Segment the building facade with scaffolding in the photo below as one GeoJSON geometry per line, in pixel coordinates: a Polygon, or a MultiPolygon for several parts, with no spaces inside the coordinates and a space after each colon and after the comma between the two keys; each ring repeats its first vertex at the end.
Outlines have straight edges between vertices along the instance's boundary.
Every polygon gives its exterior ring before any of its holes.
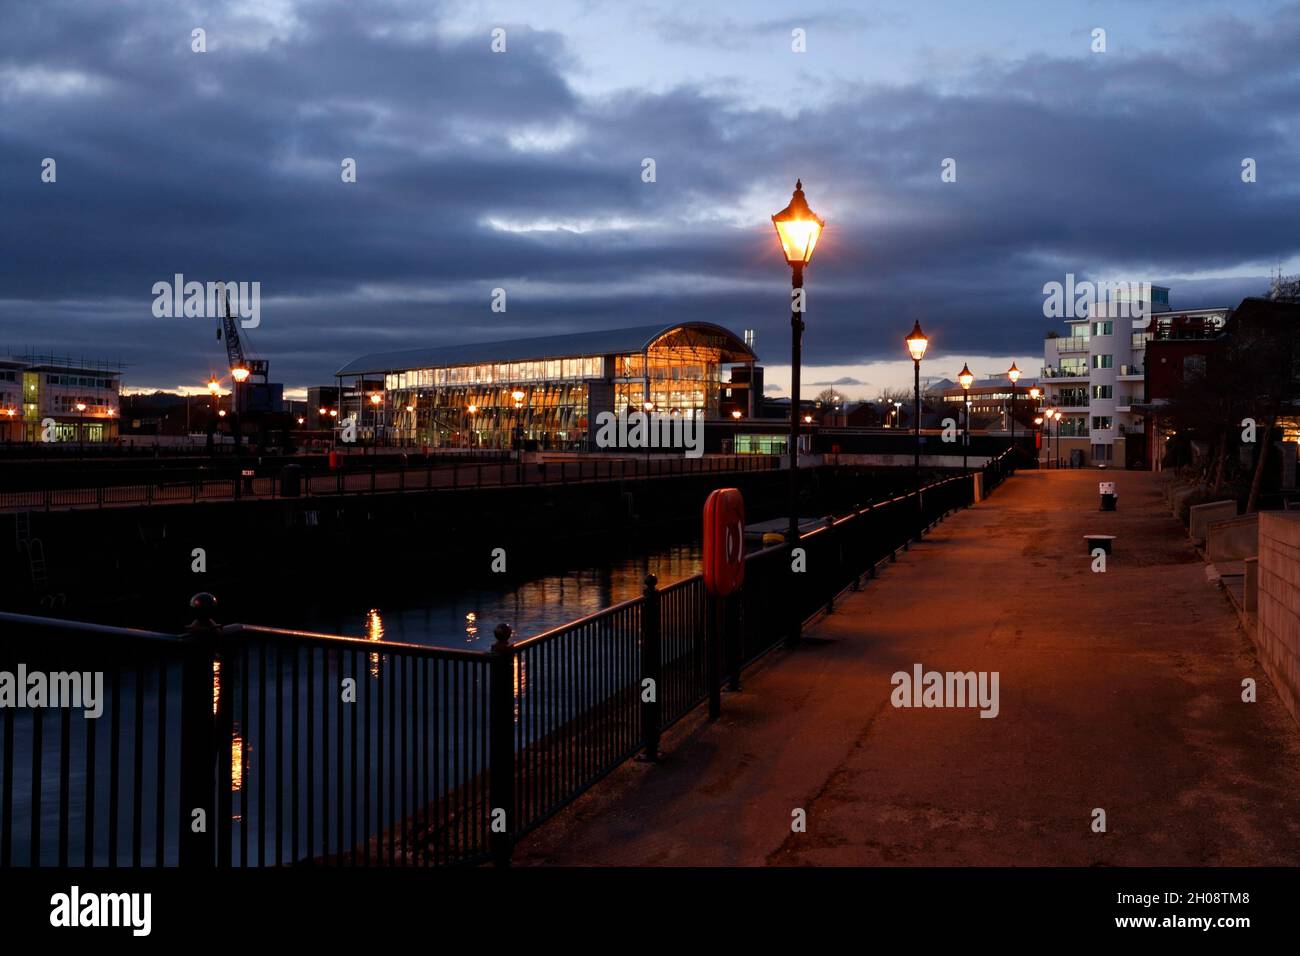
{"type": "Polygon", "coordinates": [[[20,356],[0,357],[0,440],[11,442],[75,442],[89,444],[112,442],[118,437],[121,378],[124,367],[121,363],[32,353],[20,356]]]}

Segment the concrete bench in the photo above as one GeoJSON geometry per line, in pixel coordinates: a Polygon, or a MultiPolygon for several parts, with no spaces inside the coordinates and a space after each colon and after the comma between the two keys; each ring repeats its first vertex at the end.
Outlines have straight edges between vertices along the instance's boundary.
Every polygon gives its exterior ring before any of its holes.
{"type": "Polygon", "coordinates": [[[1206,560],[1214,563],[1228,561],[1240,561],[1258,554],[1258,513],[1231,517],[1209,523],[1205,532],[1205,542],[1206,560]]]}
{"type": "Polygon", "coordinates": [[[1237,504],[1235,500],[1222,500],[1191,506],[1189,510],[1189,537],[1198,545],[1202,545],[1206,536],[1206,528],[1210,523],[1237,516],[1237,504]]]}

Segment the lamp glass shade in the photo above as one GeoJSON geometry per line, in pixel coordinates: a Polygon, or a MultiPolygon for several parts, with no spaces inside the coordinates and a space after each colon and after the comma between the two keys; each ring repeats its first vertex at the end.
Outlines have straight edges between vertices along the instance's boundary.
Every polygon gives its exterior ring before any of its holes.
{"type": "Polygon", "coordinates": [[[796,185],[790,204],[772,217],[787,263],[793,266],[803,266],[809,263],[825,223],[808,206],[800,180],[796,185]]]}
{"type": "Polygon", "coordinates": [[[231,373],[232,377],[236,382],[241,383],[245,381],[249,376],[249,370],[245,367],[240,366],[231,369],[231,373]]]}
{"type": "Polygon", "coordinates": [[[1031,399],[1036,400],[1040,397],[1041,393],[1040,389],[1036,386],[1029,389],[1029,395],[1031,399]]]}
{"type": "Polygon", "coordinates": [[[958,380],[962,388],[968,390],[974,382],[974,375],[970,371],[966,363],[964,363],[963,368],[959,374],[958,380]]]}
{"type": "Polygon", "coordinates": [[[917,362],[921,361],[928,345],[928,339],[923,332],[918,321],[914,321],[914,328],[905,341],[911,358],[917,362]]]}
{"type": "Polygon", "coordinates": [[[1007,373],[1012,383],[1017,382],[1022,372],[1017,367],[1014,362],[1007,373]]]}

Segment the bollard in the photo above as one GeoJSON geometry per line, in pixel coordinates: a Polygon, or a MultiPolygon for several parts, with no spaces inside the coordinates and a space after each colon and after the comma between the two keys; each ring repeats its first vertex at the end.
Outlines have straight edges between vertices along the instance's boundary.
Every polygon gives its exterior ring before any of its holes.
{"type": "Polygon", "coordinates": [[[1100,506],[1100,511],[1115,511],[1117,503],[1116,482],[1099,482],[1100,506]]]}

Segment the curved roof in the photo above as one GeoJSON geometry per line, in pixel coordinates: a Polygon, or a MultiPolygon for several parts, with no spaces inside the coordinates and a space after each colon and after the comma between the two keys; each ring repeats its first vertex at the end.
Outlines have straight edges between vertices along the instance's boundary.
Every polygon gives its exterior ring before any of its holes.
{"type": "Polygon", "coordinates": [[[664,326],[655,325],[613,330],[602,330],[529,338],[382,352],[365,355],[347,364],[334,374],[341,376],[377,374],[412,369],[625,354],[640,352],[662,339],[672,337],[684,340],[683,344],[713,345],[722,349],[725,362],[745,362],[757,359],[755,353],[734,333],[721,326],[705,322],[688,322],[664,326]]]}

